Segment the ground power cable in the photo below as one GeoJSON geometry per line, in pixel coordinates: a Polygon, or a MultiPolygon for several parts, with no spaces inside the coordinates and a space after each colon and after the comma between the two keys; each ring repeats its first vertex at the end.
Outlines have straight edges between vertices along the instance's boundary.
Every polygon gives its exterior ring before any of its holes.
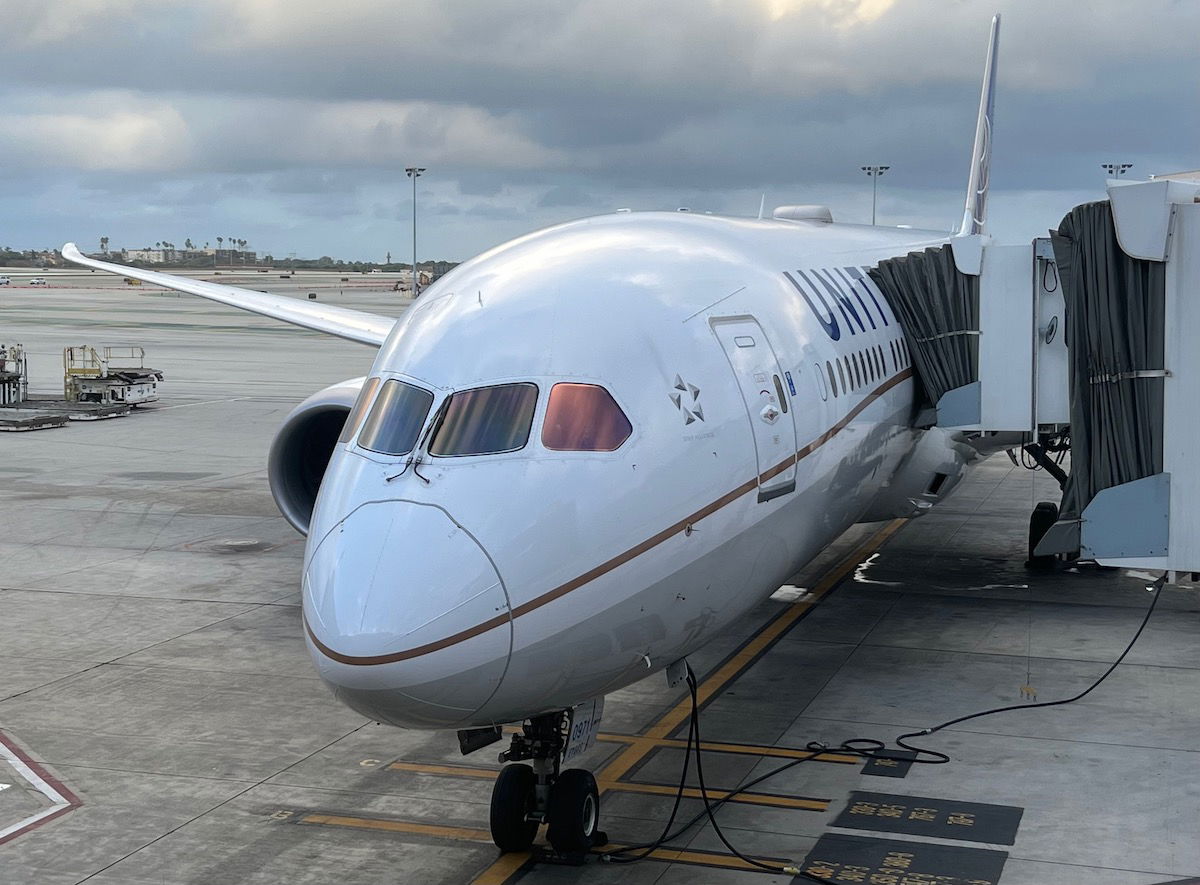
{"type": "Polygon", "coordinates": [[[918,747],[907,742],[911,738],[931,735],[949,727],[980,718],[1012,711],[1054,707],[1073,703],[1085,697],[1101,685],[1120,665],[1132,649],[1147,625],[1161,596],[1162,589],[1168,575],[1165,573],[1147,588],[1153,593],[1152,599],[1142,620],[1132,638],[1118,657],[1105,671],[1102,675],[1082,691],[1072,697],[1050,701],[1002,706],[959,717],[929,728],[904,734],[896,738],[895,744],[919,756],[923,754],[933,758],[913,760],[942,765],[951,759],[947,754],[918,747]]]}
{"type": "Polygon", "coordinates": [[[602,855],[601,860],[605,863],[633,863],[644,859],[664,844],[688,829],[696,819],[683,826],[679,831],[672,834],[671,830],[683,799],[696,730],[696,718],[694,714],[689,718],[689,730],[685,753],[684,763],[671,813],[660,835],[654,841],[626,846],[612,852],[602,855]]]}
{"type": "Polygon", "coordinates": [[[751,866],[775,873],[797,876],[820,885],[837,885],[834,881],[805,872],[797,864],[769,863],[743,855],[726,837],[715,817],[716,811],[742,793],[796,766],[825,754],[853,755],[869,760],[884,760],[922,764],[945,764],[951,761],[949,754],[908,743],[911,739],[931,735],[958,724],[1001,713],[1067,705],[1082,699],[1101,685],[1126,658],[1147,626],[1161,596],[1167,577],[1166,572],[1146,589],[1154,595],[1137,629],[1123,651],[1103,673],[1085,689],[1072,697],[1051,701],[1001,706],[958,717],[928,728],[899,735],[893,742],[910,755],[895,755],[884,742],[873,738],[851,738],[834,747],[814,740],[805,745],[808,755],[791,760],[729,791],[717,801],[710,800],[703,773],[699,721],[700,711],[695,674],[686,664],[686,680],[691,699],[690,722],[683,769],[671,814],[661,835],[654,841],[626,847],[601,855],[603,863],[634,863],[645,859],[665,844],[677,839],[702,820],[707,819],[722,843],[732,854],[751,866]],[[669,831],[678,813],[685,789],[691,753],[696,755],[697,784],[704,808],[673,832],[669,831]]]}
{"type": "Polygon", "coordinates": [[[729,800],[765,779],[818,755],[823,751],[812,752],[809,756],[792,760],[787,764],[743,785],[715,802],[710,800],[703,773],[702,762],[697,682],[693,669],[685,663],[687,685],[691,701],[691,708],[683,771],[677,789],[671,814],[660,836],[651,842],[628,846],[602,855],[601,862],[613,864],[634,863],[645,859],[666,843],[675,840],[706,818],[711,822],[719,839],[732,854],[751,866],[775,873],[804,876],[822,885],[837,885],[830,880],[808,876],[792,865],[780,863],[766,863],[742,854],[725,836],[715,818],[715,812],[729,800]],[[670,831],[685,792],[690,759],[694,752],[696,759],[697,782],[704,809],[674,831],[670,831]]]}

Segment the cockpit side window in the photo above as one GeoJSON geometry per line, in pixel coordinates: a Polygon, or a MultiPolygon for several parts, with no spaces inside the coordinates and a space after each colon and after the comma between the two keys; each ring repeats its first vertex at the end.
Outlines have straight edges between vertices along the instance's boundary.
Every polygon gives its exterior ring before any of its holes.
{"type": "Polygon", "coordinates": [[[349,441],[357,431],[379,385],[381,379],[377,377],[370,377],[364,382],[359,395],[343,426],[338,442],[345,443],[349,441]]]}
{"type": "Polygon", "coordinates": [[[359,437],[358,444],[363,448],[383,454],[394,455],[403,455],[411,452],[433,401],[433,396],[430,392],[397,380],[388,380],[384,384],[359,437]]]}
{"type": "Polygon", "coordinates": [[[531,429],[538,391],[537,385],[530,383],[515,383],[462,391],[452,394],[441,411],[442,416],[429,445],[429,454],[436,456],[456,456],[494,454],[520,450],[526,445],[531,429]]]}
{"type": "Polygon", "coordinates": [[[574,383],[557,383],[551,390],[542,431],[542,443],[547,449],[559,451],[612,451],[620,447],[632,432],[631,423],[606,389],[597,385],[574,383]]]}

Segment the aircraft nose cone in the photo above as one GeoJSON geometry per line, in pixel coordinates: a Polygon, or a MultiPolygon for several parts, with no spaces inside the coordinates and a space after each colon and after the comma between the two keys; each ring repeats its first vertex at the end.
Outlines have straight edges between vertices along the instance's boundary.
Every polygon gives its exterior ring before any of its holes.
{"type": "Polygon", "coordinates": [[[511,622],[507,597],[500,576],[482,547],[440,507],[403,501],[385,501],[361,505],[321,539],[311,555],[304,576],[303,605],[309,649],[320,674],[342,701],[370,718],[410,727],[448,727],[460,723],[481,707],[499,687],[511,648],[511,622]]]}

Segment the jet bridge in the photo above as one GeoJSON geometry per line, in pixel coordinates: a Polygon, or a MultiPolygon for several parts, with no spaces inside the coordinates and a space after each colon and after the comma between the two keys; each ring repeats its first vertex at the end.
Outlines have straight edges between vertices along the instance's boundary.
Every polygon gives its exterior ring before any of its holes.
{"type": "Polygon", "coordinates": [[[1106,564],[1200,573],[1200,459],[1193,457],[1200,400],[1200,350],[1188,344],[1200,331],[1200,172],[1163,176],[1143,182],[1110,182],[1107,200],[1078,206],[1064,217],[1056,231],[1027,245],[999,245],[984,236],[957,237],[951,245],[882,262],[870,275],[888,296],[908,334],[924,401],[917,423],[960,431],[982,450],[1023,448],[1060,479],[1064,496],[1056,522],[1039,527],[1036,554],[1078,557],[1106,564]],[[1058,468],[1050,453],[1070,450],[1069,473],[1058,468]]]}

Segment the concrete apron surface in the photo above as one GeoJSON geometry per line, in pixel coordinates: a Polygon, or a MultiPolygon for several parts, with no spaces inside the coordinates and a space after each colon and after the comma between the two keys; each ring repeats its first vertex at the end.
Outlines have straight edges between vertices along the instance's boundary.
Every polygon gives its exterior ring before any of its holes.
{"type": "MultiPolygon", "coordinates": [[[[317,679],[302,644],[297,592],[303,543],[276,512],[265,481],[265,458],[274,430],[291,407],[311,391],[368,370],[373,351],[188,298],[130,290],[96,280],[92,288],[12,292],[3,335],[31,348],[34,390],[54,390],[56,357],[68,343],[135,343],[167,374],[162,402],[116,420],[0,438],[0,785],[0,881],[17,883],[211,883],[790,882],[791,875],[757,870],[730,854],[709,826],[697,826],[640,864],[567,867],[532,863],[525,855],[499,856],[488,838],[488,802],[497,746],[462,758],[452,733],[407,732],[375,725],[336,704],[317,679]],[[35,826],[3,834],[40,814],[35,826]]],[[[806,752],[807,742],[892,737],[988,707],[1072,696],[1100,675],[1130,639],[1150,599],[1142,577],[1091,568],[1043,573],[1023,568],[1026,521],[1034,502],[1058,498],[1046,475],[1014,468],[1002,454],[975,469],[956,496],[915,522],[856,527],[792,580],[807,593],[765,603],[691,662],[701,680],[705,781],[717,797],[806,752]]],[[[1186,586],[1168,587],[1148,629],[1125,663],[1102,687],[1077,704],[979,719],[923,740],[953,759],[945,765],[914,765],[903,778],[864,774],[862,760],[837,754],[797,765],[738,796],[716,814],[738,850],[767,863],[798,862],[841,882],[920,876],[931,863],[952,881],[970,882],[971,862],[1000,864],[993,880],[1008,885],[1159,883],[1200,875],[1200,599],[1186,586]],[[997,806],[1019,819],[1011,833],[970,829],[997,806]]],[[[659,674],[607,698],[602,738],[582,764],[596,771],[603,791],[602,824],[615,844],[656,838],[672,805],[688,732],[686,696],[659,674]]],[[[407,303],[393,293],[328,289],[320,297],[380,312],[397,312],[407,303]]],[[[689,820],[701,807],[693,763],[679,817],[689,820]]]]}

